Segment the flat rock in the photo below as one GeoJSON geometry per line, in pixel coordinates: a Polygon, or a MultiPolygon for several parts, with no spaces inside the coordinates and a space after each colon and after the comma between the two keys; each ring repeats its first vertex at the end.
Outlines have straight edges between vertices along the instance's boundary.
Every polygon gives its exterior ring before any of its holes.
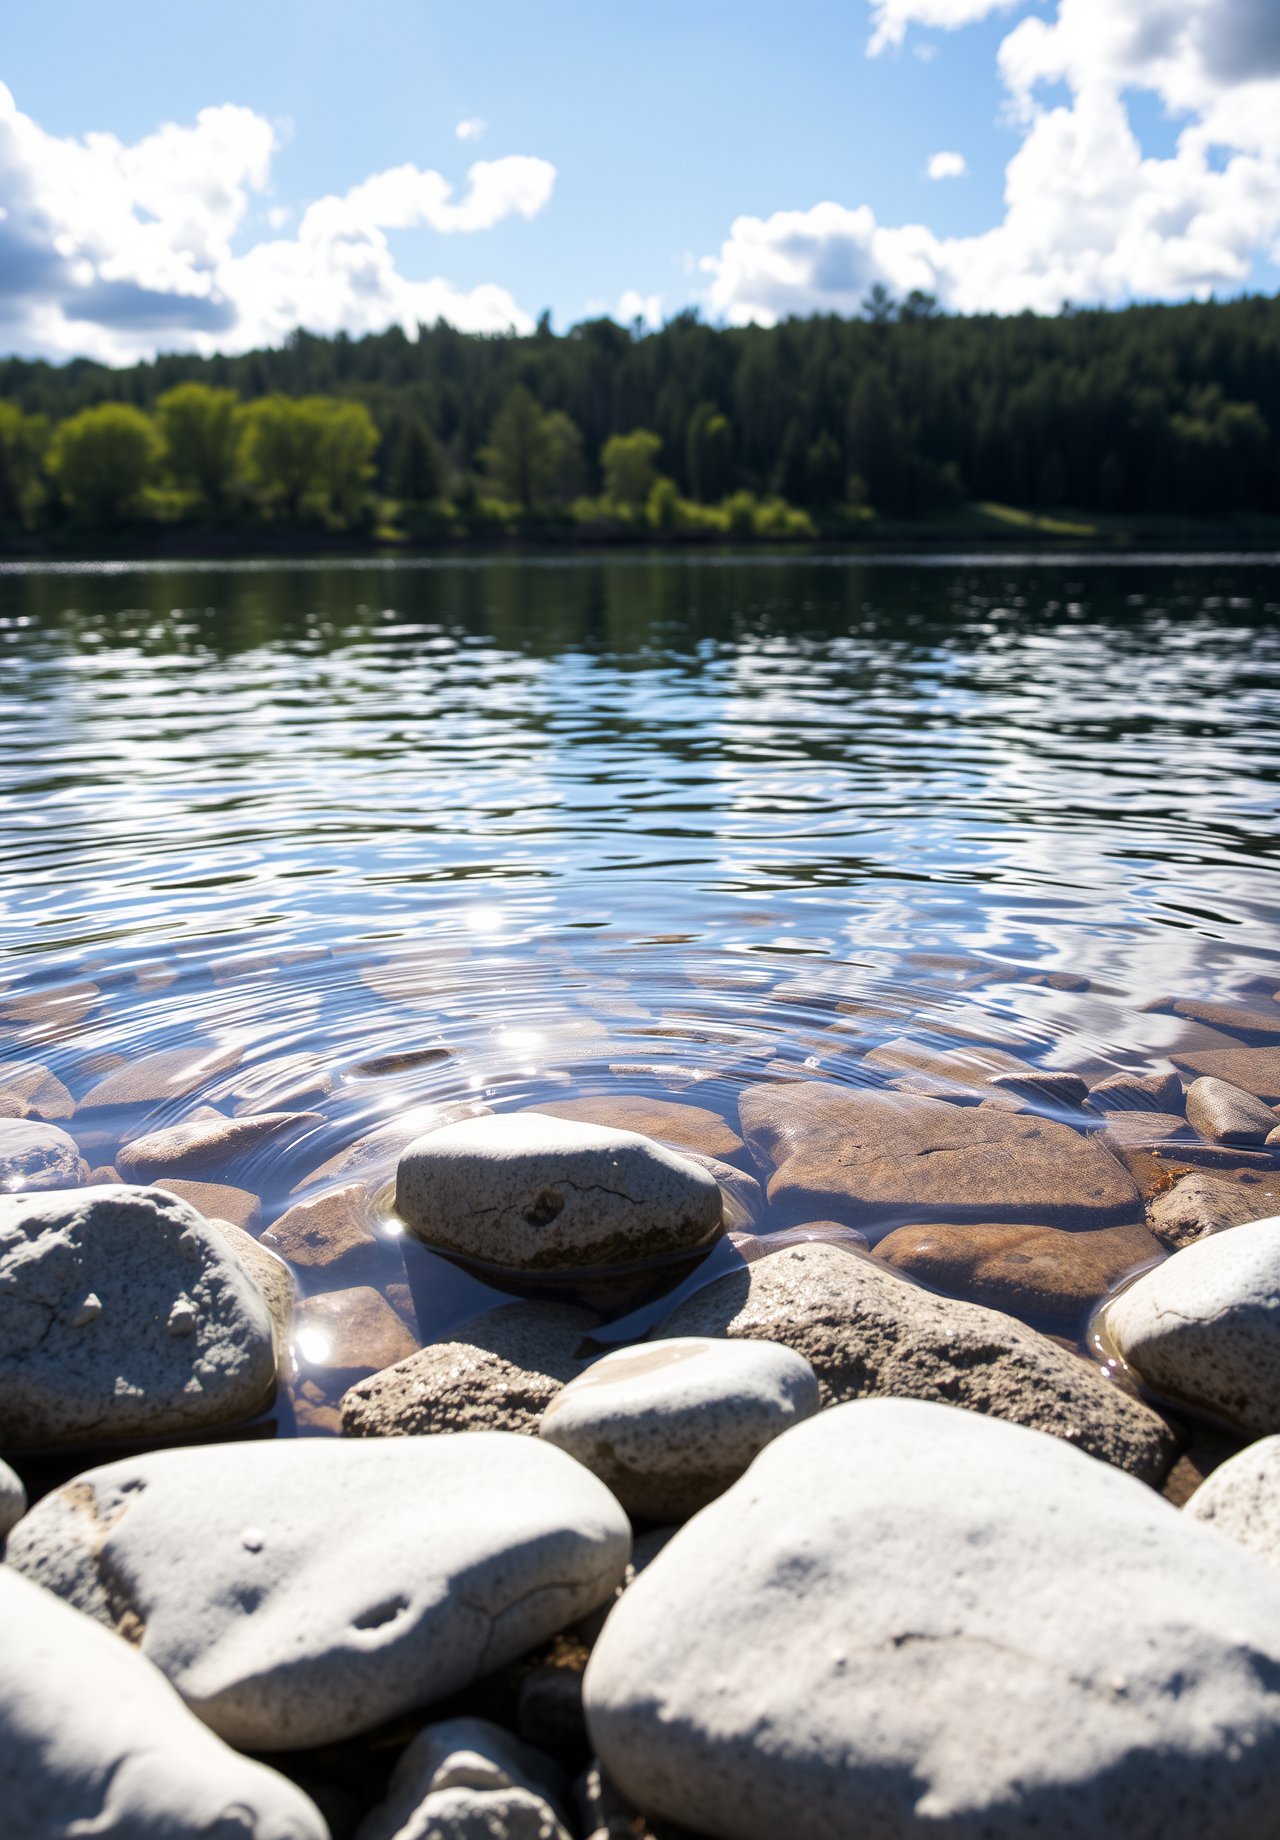
{"type": "Polygon", "coordinates": [[[393,1307],[372,1287],[355,1287],[312,1296],[300,1305],[296,1317],[296,1346],[305,1369],[345,1386],[398,1363],[416,1351],[417,1342],[393,1307]]]}
{"type": "Polygon", "coordinates": [[[1093,1141],[1064,1124],[1040,1117],[1012,1115],[986,1105],[967,1109],[912,1094],[850,1090],[818,1082],[747,1087],[740,1096],[740,1114],[747,1142],[761,1165],[774,1170],[766,1191],[771,1202],[807,1216],[828,1215],[864,1229],[936,1220],[1013,1221],[1075,1229],[1101,1229],[1142,1219],[1141,1194],[1129,1173],[1093,1141]]]}
{"type": "MultiPolygon", "coordinates": [[[[402,1753],[391,1776],[384,1801],[362,1822],[356,1840],[396,1840],[418,1816],[412,1831],[417,1834],[438,1832],[452,1840],[459,1806],[439,1799],[428,1807],[428,1797],[443,1798],[451,1792],[466,1791],[481,1800],[476,1827],[459,1829],[463,1840],[487,1840],[504,1832],[495,1822],[504,1792],[515,1790],[538,1803],[532,1817],[547,1827],[546,1840],[567,1840],[559,1821],[566,1788],[562,1773],[551,1758],[487,1719],[457,1718],[424,1725],[402,1753]]],[[[544,1840],[537,1825],[530,1824],[530,1840],[544,1840]]],[[[523,1840],[524,1829],[515,1824],[512,1840],[523,1840]]],[[[505,1825],[510,1832],[513,1825],[508,1814],[505,1825]]]]}
{"type": "Polygon", "coordinates": [[[1141,1277],[1104,1308],[1101,1325],[1120,1355],[1156,1391],[1181,1400],[1262,1436],[1280,1430],[1280,1219],[1272,1215],[1199,1240],[1141,1277]]]}
{"type": "Polygon", "coordinates": [[[1143,1005],[1144,1011],[1169,1013],[1260,1043],[1280,1043],[1280,1008],[1269,1006],[1265,1009],[1193,999],[1163,998],[1143,1005]]]}
{"type": "Polygon", "coordinates": [[[824,1406],[876,1396],[939,1401],[1044,1431],[1147,1481],[1158,1482],[1173,1459],[1177,1443],[1158,1414],[1103,1378],[1098,1368],[1012,1318],[969,1302],[935,1296],[875,1261],[815,1242],[724,1275],[682,1303],[654,1328],[655,1339],[692,1335],[772,1340],[794,1349],[808,1360],[818,1377],[824,1406]]]}
{"type": "Polygon", "coordinates": [[[53,1840],[53,1836],[94,1835],[126,1840],[329,1840],[327,1827],[311,1800],[280,1774],[231,1750],[189,1711],[160,1672],[129,1645],[5,1565],[0,1571],[0,1776],[8,1840],[53,1840]]]}
{"type": "Polygon", "coordinates": [[[262,1242],[285,1259],[311,1284],[353,1285],[376,1277],[383,1263],[381,1244],[368,1225],[367,1192],[363,1183],[351,1183],[293,1205],[262,1236],[262,1242]]]}
{"type": "Polygon", "coordinates": [[[186,1096],[219,1073],[239,1064],[241,1049],[207,1042],[191,1042],[182,1048],[161,1052],[129,1063],[110,1072],[80,1100],[78,1111],[157,1103],[186,1096]]]}
{"type": "MultiPolygon", "coordinates": [[[[261,1221],[261,1203],[258,1194],[232,1185],[167,1177],[151,1184],[186,1201],[205,1217],[227,1220],[248,1232],[255,1230],[261,1221]]],[[[123,1180],[114,1168],[110,1175],[117,1181],[123,1180]]]]}
{"type": "Polygon", "coordinates": [[[0,1190],[8,1193],[68,1189],[82,1186],[87,1179],[89,1167],[73,1137],[53,1125],[0,1117],[0,1190]]]}
{"type": "Polygon", "coordinates": [[[1083,1104],[1090,1089],[1078,1073],[1031,1067],[1016,1073],[1010,1072],[994,1074],[988,1080],[988,1086],[1014,1093],[1035,1101],[1066,1107],[1077,1107],[1083,1104]]]}
{"type": "Polygon", "coordinates": [[[220,1233],[184,1202],[159,1190],[110,1185],[68,1192],[0,1197],[0,1444],[15,1449],[172,1434],[225,1424],[257,1410],[268,1398],[277,1370],[267,1303],[220,1233]]]}
{"type": "Polygon", "coordinates": [[[315,1168],[292,1188],[291,1194],[299,1194],[316,1187],[346,1184],[359,1179],[372,1192],[393,1178],[400,1153],[414,1140],[429,1132],[466,1119],[492,1116],[492,1108],[478,1102],[461,1101],[413,1108],[362,1136],[315,1168]]]}
{"type": "Polygon", "coordinates": [[[1280,1581],[1255,1556],[1232,1547],[1126,1476],[1023,1428],[915,1401],[883,1400],[846,1406],[806,1422],[767,1448],[733,1489],[683,1528],[615,1605],[585,1670],[584,1699],[590,1735],[608,1775],[647,1813],[734,1840],[926,1840],[1024,1840],[1028,1834],[1094,1840],[1263,1840],[1274,1822],[1274,1784],[1280,1768],[1280,1581]]]}
{"type": "Polygon", "coordinates": [[[632,1094],[612,1096],[602,1095],[525,1107],[525,1111],[622,1130],[720,1158],[731,1156],[743,1150],[742,1140],[719,1114],[707,1108],[632,1094]]]}
{"type": "Polygon", "coordinates": [[[1100,1111],[1144,1110],[1172,1114],[1182,1113],[1184,1103],[1182,1083],[1176,1073],[1145,1076],[1124,1072],[1108,1076],[1091,1087],[1088,1102],[1089,1106],[1100,1111]]]}
{"type": "Polygon", "coordinates": [[[1204,1138],[1217,1142],[1260,1146],[1280,1122],[1275,1112],[1253,1094],[1220,1079],[1203,1076],[1193,1082],[1186,1094],[1186,1113],[1188,1121],[1204,1138]]]}
{"type": "Polygon", "coordinates": [[[73,1032],[95,1007],[100,999],[99,986],[89,982],[78,982],[55,987],[0,993],[0,1024],[6,1034],[11,1033],[30,1040],[52,1039],[73,1032]]]}
{"type": "Polygon", "coordinates": [[[7,1464],[0,1460],[0,1541],[4,1538],[25,1512],[27,1504],[25,1488],[20,1478],[7,1464]]]}
{"type": "Polygon", "coordinates": [[[720,1189],[705,1169],[639,1134],[529,1113],[473,1120],[438,1130],[410,1145],[400,1156],[395,1210],[412,1234],[432,1248],[494,1267],[524,1271],[574,1270],[643,1261],[707,1249],[723,1231],[720,1189]]]}
{"type": "Polygon", "coordinates": [[[1167,1053],[1175,1065],[1196,1076],[1207,1076],[1238,1087],[1270,1104],[1280,1101],[1280,1045],[1199,1050],[1172,1048],[1167,1053]]]}
{"type": "Polygon", "coordinates": [[[931,1049],[904,1036],[882,1044],[868,1052],[864,1058],[871,1066],[891,1072],[916,1072],[981,1089],[987,1088],[991,1076],[1006,1072],[1024,1076],[1035,1072],[1028,1063],[996,1047],[974,1045],[948,1050],[931,1049]]]}
{"type": "Polygon", "coordinates": [[[358,1441],[312,1439],[164,1450],[97,1468],[42,1499],[10,1537],[6,1562],[109,1627],[127,1631],[202,1720],[226,1740],[249,1750],[287,1750],[340,1741],[457,1690],[528,1650],[611,1597],[623,1577],[632,1536],[619,1504],[589,1471],[541,1441],[494,1432],[465,1436],[358,1441]]]}
{"type": "Polygon", "coordinates": [[[1273,1567],[1280,1568],[1280,1436],[1270,1436],[1252,1444],[1216,1467],[1191,1496],[1183,1511],[1189,1517],[1213,1526],[1217,1531],[1245,1546],[1273,1567]]]}
{"type": "Polygon", "coordinates": [[[1148,1223],[1153,1236],[1169,1251],[1177,1251],[1209,1236],[1273,1214],[1280,1197],[1280,1180],[1269,1185],[1237,1183],[1196,1170],[1185,1175],[1171,1188],[1157,1195],[1148,1205],[1148,1223]]]}
{"type": "Polygon", "coordinates": [[[343,1430],[347,1436],[386,1437],[478,1430],[500,1430],[536,1435],[542,1412],[563,1386],[586,1367],[576,1350],[600,1320],[596,1315],[569,1305],[524,1301],[504,1305],[470,1320],[454,1340],[433,1344],[353,1387],[342,1399],[343,1430]]]}
{"type": "Polygon", "coordinates": [[[608,1354],[591,1365],[554,1397],[541,1417],[539,1436],[582,1462],[608,1486],[633,1518],[660,1521],[686,1520],[734,1483],[765,1445],[819,1409],[819,1386],[810,1364],[792,1350],[773,1342],[687,1337],[652,1341],[608,1354]]]}
{"type": "Polygon", "coordinates": [[[115,1167],[126,1181],[150,1182],[172,1177],[209,1178],[251,1156],[265,1144],[325,1123],[320,1114],[281,1112],[237,1119],[215,1118],[183,1123],[130,1140],[117,1154],[115,1167]]]}
{"type": "Polygon", "coordinates": [[[1001,1223],[955,1225],[938,1223],[927,1226],[899,1228],[878,1243],[873,1256],[939,1290],[997,1308],[1021,1314],[1075,1319],[1131,1272],[1165,1256],[1149,1229],[1135,1224],[1094,1231],[1074,1232],[1001,1223]]]}
{"type": "Polygon", "coordinates": [[[66,1087],[43,1064],[32,1062],[0,1061],[0,1115],[21,1118],[34,1118],[47,1122],[70,1118],[75,1112],[75,1102],[66,1087]]]}

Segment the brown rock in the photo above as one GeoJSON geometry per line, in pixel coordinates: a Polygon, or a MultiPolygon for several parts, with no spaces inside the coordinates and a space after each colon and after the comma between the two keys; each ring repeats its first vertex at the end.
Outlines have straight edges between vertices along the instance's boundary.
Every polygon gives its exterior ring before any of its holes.
{"type": "Polygon", "coordinates": [[[852,1257],[832,1246],[812,1244],[723,1275],[680,1305],[652,1331],[654,1339],[704,1335],[766,1339],[791,1347],[807,1358],[818,1376],[824,1407],[853,1399],[890,1396],[922,1399],[997,1416],[1056,1436],[1147,1481],[1158,1484],[1176,1454],[1176,1440],[1163,1418],[1103,1378],[1098,1368],[1012,1318],[969,1302],[937,1297],[870,1258],[852,1257]]]}
{"type": "Polygon", "coordinates": [[[303,1368],[311,1377],[344,1386],[402,1361],[415,1350],[416,1344],[401,1318],[377,1291],[369,1287],[357,1287],[314,1296],[299,1305],[295,1320],[297,1351],[303,1368]]]}
{"type": "Polygon", "coordinates": [[[70,1070],[70,1076],[77,1082],[108,1073],[128,1064],[128,1057],[111,1051],[100,1051],[82,1057],[75,1062],[70,1070]]]}
{"type": "Polygon", "coordinates": [[[1066,1232],[1051,1228],[999,1224],[937,1225],[899,1228],[877,1244],[874,1257],[936,1288],[995,1308],[1021,1314],[1075,1319],[1132,1271],[1161,1259],[1163,1250],[1146,1227],[1134,1224],[1096,1231],[1066,1232]]]}
{"type": "Polygon", "coordinates": [[[421,1067],[438,1063],[450,1057],[450,1050],[441,1045],[433,1045],[415,1049],[404,1050],[362,1060],[351,1069],[352,1073],[360,1077],[390,1076],[421,1067]]]}
{"type": "Polygon", "coordinates": [[[1173,1187],[1156,1196],[1148,1206],[1148,1221],[1152,1234],[1169,1251],[1177,1251],[1204,1237],[1280,1212],[1280,1179],[1273,1184],[1246,1184],[1230,1181],[1194,1170],[1181,1178],[1173,1187]]]}
{"type": "Polygon", "coordinates": [[[400,1115],[361,1137],[312,1171],[292,1188],[291,1193],[298,1194],[314,1187],[359,1180],[372,1192],[394,1177],[400,1154],[414,1139],[431,1131],[467,1118],[492,1115],[492,1108],[478,1102],[456,1101],[444,1104],[419,1106],[400,1115]]]}
{"type": "Polygon", "coordinates": [[[1101,1229],[1141,1218],[1141,1195],[1129,1174],[1099,1146],[1067,1125],[1039,1117],[1011,1115],[993,1107],[962,1108],[932,1099],[882,1091],[853,1091],[815,1082],[748,1087],[738,1105],[745,1135],[757,1160],[775,1170],[767,1189],[769,1201],[809,1216],[830,1216],[851,1225],[884,1227],[914,1221],[1006,1220],[1076,1229],[1101,1229]]]}
{"type": "Polygon", "coordinates": [[[207,1041],[191,1043],[181,1048],[156,1054],[118,1068],[92,1088],[79,1103],[79,1112],[107,1107],[153,1104],[187,1095],[217,1074],[238,1065],[241,1057],[239,1048],[221,1046],[207,1041]]]}
{"type": "MultiPolygon", "coordinates": [[[[168,1177],[151,1184],[188,1202],[205,1218],[225,1220],[248,1232],[256,1231],[261,1219],[261,1202],[255,1193],[233,1186],[168,1177]]],[[[106,1180],[122,1180],[113,1168],[106,1176],[106,1180]]],[[[90,1182],[100,1179],[99,1172],[95,1172],[90,1182]]]]}
{"type": "Polygon", "coordinates": [[[342,1400],[343,1430],[349,1436],[401,1436],[472,1430],[507,1430],[536,1436],[543,1411],[563,1385],[588,1364],[577,1358],[577,1349],[600,1319],[573,1306],[523,1301],[499,1307],[469,1321],[453,1341],[433,1344],[353,1387],[342,1400]]]}
{"type": "Polygon", "coordinates": [[[1187,1121],[1206,1139],[1217,1142],[1261,1146],[1280,1121],[1270,1107],[1251,1093],[1219,1079],[1203,1076],[1193,1082],[1186,1094],[1187,1121]]]}
{"type": "Polygon", "coordinates": [[[955,1080],[922,1073],[909,1073],[891,1079],[888,1083],[892,1090],[940,1099],[958,1105],[972,1107],[985,1102],[982,1087],[963,1084],[955,1080]]]}
{"type": "Polygon", "coordinates": [[[1280,1007],[1270,1007],[1266,1010],[1193,999],[1164,998],[1141,1006],[1147,1012],[1174,1014],[1258,1043],[1280,1043],[1280,1007]]]}
{"type": "Polygon", "coordinates": [[[1018,1094],[1026,1098],[1063,1106],[1080,1106],[1087,1097],[1089,1089],[1079,1074],[1073,1072],[1031,1068],[1019,1073],[1005,1073],[992,1075],[988,1082],[989,1086],[1018,1094]]]}
{"type": "Polygon", "coordinates": [[[91,1170],[87,1179],[86,1186],[122,1185],[122,1179],[112,1165],[104,1165],[91,1170]]]}
{"type": "Polygon", "coordinates": [[[1102,1112],[1136,1110],[1178,1115],[1184,1108],[1182,1083],[1174,1072],[1147,1077],[1125,1072],[1111,1075],[1096,1083],[1091,1089],[1087,1103],[1091,1108],[1102,1112]]]}
{"type": "Polygon", "coordinates": [[[65,1034],[77,1027],[97,1004],[100,994],[98,986],[86,982],[22,992],[0,992],[0,1024],[6,1033],[20,1034],[30,1039],[49,1039],[65,1034]]]}
{"type": "Polygon", "coordinates": [[[1269,1103],[1280,1101],[1280,1047],[1262,1046],[1192,1051],[1176,1048],[1169,1049],[1169,1057],[1176,1066],[1198,1076],[1206,1076],[1227,1082],[1269,1103]]]}
{"type": "Polygon", "coordinates": [[[639,1095],[600,1096],[539,1104],[521,1109],[558,1117],[622,1129],[719,1158],[731,1156],[744,1149],[742,1141],[719,1114],[702,1107],[639,1095]]]}
{"type": "Polygon", "coordinates": [[[367,1224],[367,1192],[364,1185],[356,1182],[295,1204],[262,1235],[262,1243],[288,1261],[307,1280],[357,1285],[375,1280],[381,1263],[381,1245],[367,1224]]]}
{"type": "Polygon", "coordinates": [[[864,1058],[867,1063],[891,1071],[918,1072],[970,1086],[986,1089],[992,1075],[1008,1072],[1025,1076],[1033,1071],[1027,1063],[995,1047],[969,1047],[940,1051],[925,1047],[906,1038],[899,1038],[871,1050],[864,1058]]]}
{"type": "Polygon", "coordinates": [[[22,1118],[33,1117],[46,1123],[72,1117],[75,1111],[75,1103],[66,1087],[43,1064],[0,1061],[0,1115],[22,1118]]]}
{"type": "Polygon", "coordinates": [[[234,1120],[210,1119],[188,1122],[137,1138],[121,1147],[115,1165],[126,1181],[150,1183],[172,1176],[195,1178],[212,1175],[241,1161],[264,1143],[324,1122],[316,1113],[271,1113],[234,1120]]]}
{"type": "Polygon", "coordinates": [[[340,1409],[328,1402],[326,1396],[314,1381],[307,1380],[295,1383],[291,1395],[298,1435],[341,1435],[342,1421],[340,1409]]]}

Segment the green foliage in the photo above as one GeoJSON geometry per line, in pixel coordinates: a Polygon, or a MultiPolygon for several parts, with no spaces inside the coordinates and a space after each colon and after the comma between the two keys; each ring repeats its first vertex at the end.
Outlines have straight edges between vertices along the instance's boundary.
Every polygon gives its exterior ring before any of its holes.
{"type": "Polygon", "coordinates": [[[607,498],[634,514],[645,506],[657,481],[656,458],[662,447],[661,437],[646,428],[636,428],[626,435],[614,435],[604,445],[600,456],[607,498]]]}
{"type": "Polygon", "coordinates": [[[479,455],[494,494],[528,512],[537,506],[568,503],[581,489],[582,467],[581,432],[564,412],[543,410],[525,386],[518,385],[509,392],[490,429],[488,442],[479,455]]]}
{"type": "Polygon", "coordinates": [[[291,520],[298,519],[304,496],[317,485],[322,427],[315,399],[294,399],[276,392],[251,404],[247,412],[246,454],[252,477],[264,493],[279,500],[291,520]]]}
{"type": "Polygon", "coordinates": [[[425,422],[416,417],[399,427],[390,458],[388,484],[392,495],[401,501],[417,505],[428,504],[442,497],[445,489],[443,461],[438,444],[425,422]]]}
{"type": "Polygon", "coordinates": [[[378,430],[367,408],[361,403],[313,397],[309,405],[318,425],[317,473],[321,486],[327,494],[329,508],[349,521],[355,516],[368,483],[373,476],[372,458],[379,444],[378,430]]]}
{"type": "Polygon", "coordinates": [[[49,441],[49,425],[46,416],[26,415],[12,403],[0,401],[0,528],[28,528],[34,523],[44,498],[41,480],[42,463],[49,441]]]}
{"type": "Polygon", "coordinates": [[[112,518],[134,505],[153,476],[163,447],[154,423],[140,410],[128,404],[109,403],[85,410],[61,423],[54,432],[46,463],[68,504],[80,515],[89,518],[112,518]]]}
{"type": "Polygon", "coordinates": [[[156,420],[163,441],[167,468],[179,486],[197,491],[214,507],[224,504],[238,472],[243,436],[243,417],[236,392],[189,381],[161,394],[156,406],[156,420]]]}

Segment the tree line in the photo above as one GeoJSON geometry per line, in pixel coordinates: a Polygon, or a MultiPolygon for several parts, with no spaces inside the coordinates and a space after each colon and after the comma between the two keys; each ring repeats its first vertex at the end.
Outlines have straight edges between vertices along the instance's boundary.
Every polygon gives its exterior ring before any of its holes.
{"type": "Polygon", "coordinates": [[[773,328],[714,328],[687,311],[653,333],[593,319],[555,336],[545,318],[529,337],[465,335],[440,322],[410,338],[398,327],[357,340],[295,333],[282,348],[237,357],[173,355],[115,371],[81,359],[62,366],[13,358],[0,363],[0,524],[30,528],[71,516],[178,515],[324,518],[351,527],[390,522],[419,535],[495,520],[604,519],[785,535],[854,527],[872,517],[929,518],[974,500],[1030,509],[1189,517],[1280,513],[1280,301],[1267,298],[1002,318],[945,316],[919,294],[899,304],[876,291],[861,318],[792,319],[773,328]],[[123,498],[108,423],[116,448],[131,441],[133,493],[123,498]]]}

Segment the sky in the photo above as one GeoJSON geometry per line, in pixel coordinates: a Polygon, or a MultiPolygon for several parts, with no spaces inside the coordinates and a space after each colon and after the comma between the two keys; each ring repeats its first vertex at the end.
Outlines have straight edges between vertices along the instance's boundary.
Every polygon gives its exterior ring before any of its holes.
{"type": "Polygon", "coordinates": [[[9,14],[0,43],[0,353],[127,363],[165,350],[238,351],[280,342],[295,327],[358,334],[442,317],[466,330],[529,330],[544,310],[558,331],[601,313],[654,326],[689,305],[715,323],[773,323],[792,314],[857,312],[871,285],[933,293],[949,311],[1002,312],[1280,291],[1280,0],[794,0],[788,9],[749,0],[652,0],[644,10],[606,0],[493,0],[467,7],[415,0],[230,0],[195,9],[152,0],[48,0],[9,14]]]}

